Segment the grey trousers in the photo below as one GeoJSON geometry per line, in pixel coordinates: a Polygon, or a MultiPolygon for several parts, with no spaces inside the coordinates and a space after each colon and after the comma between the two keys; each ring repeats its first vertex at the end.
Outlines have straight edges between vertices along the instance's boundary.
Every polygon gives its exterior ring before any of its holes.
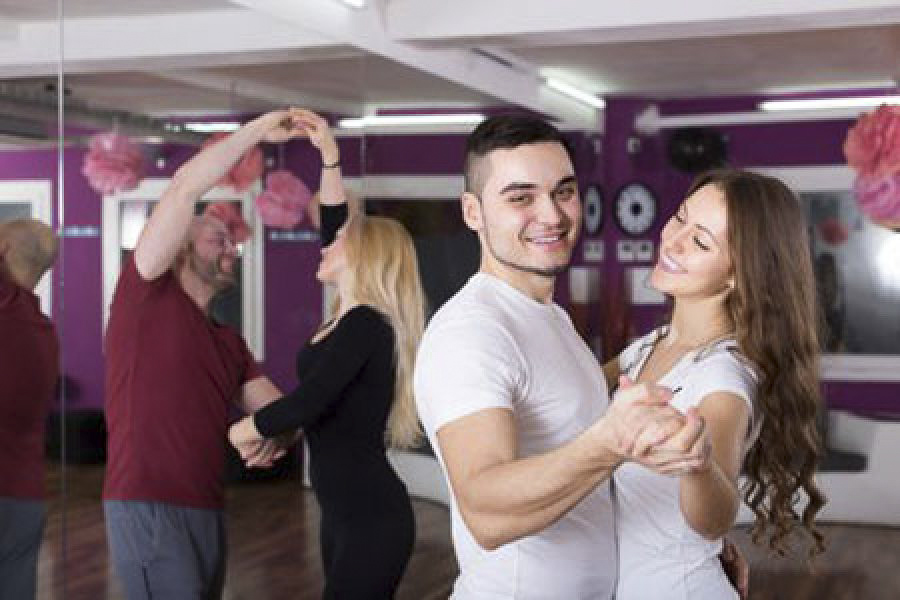
{"type": "Polygon", "coordinates": [[[225,541],[223,511],[181,507],[163,503],[109,500],[104,502],[107,535],[113,563],[128,600],[218,600],[222,596],[225,568],[225,541]]]}
{"type": "Polygon", "coordinates": [[[42,541],[46,510],[44,500],[28,500],[0,497],[0,600],[30,600],[36,597],[36,576],[38,552],[42,541]]]}

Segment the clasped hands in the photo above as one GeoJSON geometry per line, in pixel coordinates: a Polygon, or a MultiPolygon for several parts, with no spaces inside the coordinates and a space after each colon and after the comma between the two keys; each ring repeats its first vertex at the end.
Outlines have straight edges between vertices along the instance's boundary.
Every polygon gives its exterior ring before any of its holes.
{"type": "Polygon", "coordinates": [[[635,384],[627,376],[620,376],[619,386],[604,420],[608,448],[623,461],[636,462],[661,474],[677,476],[704,472],[711,467],[711,441],[704,421],[693,408],[684,415],[671,406],[672,392],[665,387],[645,383],[635,384]]]}
{"type": "Polygon", "coordinates": [[[238,452],[245,465],[252,468],[269,468],[279,459],[284,456],[288,448],[295,444],[300,437],[299,432],[289,432],[274,438],[265,438],[257,431],[252,416],[242,418],[229,428],[228,437],[231,444],[238,452]]]}

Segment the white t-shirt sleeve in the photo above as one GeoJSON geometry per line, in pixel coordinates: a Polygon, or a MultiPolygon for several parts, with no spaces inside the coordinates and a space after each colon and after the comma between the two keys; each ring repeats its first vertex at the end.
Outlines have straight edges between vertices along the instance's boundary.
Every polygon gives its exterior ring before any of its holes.
{"type": "Polygon", "coordinates": [[[414,391],[420,418],[427,432],[432,435],[448,423],[482,410],[492,408],[502,408],[513,410],[514,403],[521,394],[525,371],[521,355],[509,332],[487,315],[468,315],[464,318],[458,318],[432,324],[424,337],[417,356],[414,377],[414,391]]]}
{"type": "Polygon", "coordinates": [[[752,418],[754,410],[756,383],[753,373],[750,367],[730,352],[724,350],[702,360],[683,383],[682,388],[675,394],[672,403],[679,411],[685,412],[690,408],[698,406],[706,396],[718,392],[731,393],[745,400],[752,418]]]}

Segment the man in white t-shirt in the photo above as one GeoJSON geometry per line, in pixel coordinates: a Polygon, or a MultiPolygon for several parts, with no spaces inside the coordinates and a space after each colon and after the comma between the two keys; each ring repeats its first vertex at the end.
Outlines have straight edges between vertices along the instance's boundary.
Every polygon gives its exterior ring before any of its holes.
{"type": "Polygon", "coordinates": [[[559,131],[536,118],[495,117],[482,123],[468,139],[465,170],[466,190],[461,199],[464,221],[480,237],[481,261],[479,272],[435,314],[426,331],[417,359],[414,380],[418,411],[452,489],[451,513],[453,541],[460,569],[453,593],[454,599],[610,599],[615,588],[616,554],[608,480],[617,466],[629,459],[654,467],[699,464],[703,424],[668,407],[669,391],[650,385],[631,386],[619,393],[611,406],[602,370],[563,310],[551,301],[555,277],[567,268],[581,223],[581,207],[572,163],[559,131]],[[666,454],[655,450],[664,441],[666,454]]]}

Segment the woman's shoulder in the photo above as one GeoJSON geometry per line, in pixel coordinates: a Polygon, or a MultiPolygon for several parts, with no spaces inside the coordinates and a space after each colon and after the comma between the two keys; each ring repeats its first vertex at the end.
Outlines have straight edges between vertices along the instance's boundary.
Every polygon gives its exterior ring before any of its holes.
{"type": "Polygon", "coordinates": [[[393,336],[393,329],[387,316],[377,308],[366,304],[359,304],[352,307],[343,314],[335,327],[350,327],[368,332],[368,334],[393,336]]]}
{"type": "Polygon", "coordinates": [[[662,326],[652,330],[646,334],[632,340],[619,355],[619,363],[621,372],[627,372],[633,365],[633,363],[641,361],[644,355],[651,350],[660,336],[664,335],[666,327],[662,326]]]}
{"type": "Polygon", "coordinates": [[[757,374],[750,360],[742,354],[736,340],[729,338],[718,342],[697,352],[693,359],[693,363],[697,366],[698,370],[704,371],[708,374],[724,374],[744,379],[754,383],[757,379],[757,374]]]}

